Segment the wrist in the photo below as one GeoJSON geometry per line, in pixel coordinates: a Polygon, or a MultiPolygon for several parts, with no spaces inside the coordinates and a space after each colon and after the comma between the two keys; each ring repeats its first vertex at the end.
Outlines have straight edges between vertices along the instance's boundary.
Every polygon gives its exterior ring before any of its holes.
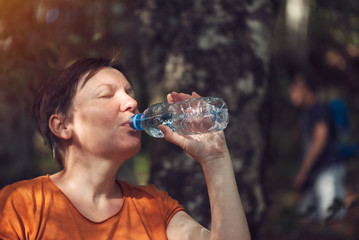
{"type": "Polygon", "coordinates": [[[229,152],[226,154],[214,156],[209,156],[205,158],[198,160],[197,160],[200,164],[202,168],[205,172],[210,172],[210,173],[214,172],[218,172],[222,170],[220,169],[226,169],[224,170],[228,171],[228,167],[234,168],[232,167],[232,163],[229,152]]]}

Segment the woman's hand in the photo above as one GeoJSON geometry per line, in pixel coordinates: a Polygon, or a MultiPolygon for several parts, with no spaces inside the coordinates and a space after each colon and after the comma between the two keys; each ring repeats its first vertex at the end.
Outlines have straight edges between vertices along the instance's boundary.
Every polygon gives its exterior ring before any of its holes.
{"type": "MultiPolygon", "coordinates": [[[[233,167],[232,163],[223,132],[215,132],[207,134],[189,135],[182,136],[174,132],[167,126],[161,125],[160,128],[167,140],[179,146],[200,163],[202,167],[205,177],[211,205],[211,231],[210,235],[206,230],[204,235],[202,230],[188,220],[181,218],[178,214],[174,216],[173,221],[169,226],[168,234],[174,233],[175,239],[181,239],[189,234],[196,236],[194,239],[250,239],[250,235],[245,215],[236,184],[233,167]]],[[[193,97],[201,97],[195,93],[191,95],[173,92],[167,96],[167,100],[171,103],[184,100],[193,97]]],[[[172,239],[171,235],[168,239],[172,239]]]]}
{"type": "MultiPolygon", "coordinates": [[[[214,132],[209,134],[185,135],[180,135],[174,132],[167,126],[162,125],[158,127],[164,134],[166,140],[179,146],[201,164],[228,156],[229,154],[223,131],[218,132],[214,132]]],[[[197,93],[193,92],[191,95],[180,93],[173,92],[167,95],[167,101],[172,103],[184,100],[192,97],[195,98],[200,97],[197,93]]]]}

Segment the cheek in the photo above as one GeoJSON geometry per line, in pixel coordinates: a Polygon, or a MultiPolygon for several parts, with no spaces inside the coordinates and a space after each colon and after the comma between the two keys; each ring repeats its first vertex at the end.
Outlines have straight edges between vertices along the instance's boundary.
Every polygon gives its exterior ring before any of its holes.
{"type": "Polygon", "coordinates": [[[83,108],[81,112],[79,112],[79,119],[82,121],[90,123],[105,123],[115,119],[115,111],[111,110],[112,109],[108,106],[90,106],[83,108]]]}
{"type": "Polygon", "coordinates": [[[105,109],[101,108],[86,108],[81,111],[82,112],[77,112],[76,116],[74,119],[74,126],[77,132],[82,135],[86,136],[94,134],[100,135],[105,133],[107,128],[114,126],[114,119],[116,119],[114,115],[114,114],[109,111],[105,111],[105,109]]]}

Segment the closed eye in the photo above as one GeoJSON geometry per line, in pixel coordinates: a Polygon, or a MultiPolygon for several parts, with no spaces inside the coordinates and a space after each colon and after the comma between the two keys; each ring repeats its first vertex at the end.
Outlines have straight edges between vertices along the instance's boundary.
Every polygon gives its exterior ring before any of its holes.
{"type": "Polygon", "coordinates": [[[104,99],[109,99],[113,96],[109,95],[105,95],[107,96],[102,96],[99,98],[104,99]]]}
{"type": "Polygon", "coordinates": [[[101,99],[105,98],[103,99],[111,98],[115,95],[111,92],[103,92],[105,93],[101,93],[99,96],[99,98],[103,98],[101,99]]]}

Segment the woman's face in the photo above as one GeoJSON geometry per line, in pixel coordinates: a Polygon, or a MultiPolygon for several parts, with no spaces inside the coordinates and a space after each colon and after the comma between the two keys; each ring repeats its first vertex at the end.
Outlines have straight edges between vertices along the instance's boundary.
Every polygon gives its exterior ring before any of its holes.
{"type": "Polygon", "coordinates": [[[138,113],[136,100],[134,98],[134,90],[127,80],[121,72],[113,68],[106,67],[101,69],[84,84],[85,76],[79,81],[79,85],[72,102],[70,124],[72,124],[73,136],[72,144],[83,151],[98,156],[106,158],[120,158],[124,160],[130,158],[140,150],[140,132],[132,129],[129,125],[128,121],[133,114],[138,113]]]}

